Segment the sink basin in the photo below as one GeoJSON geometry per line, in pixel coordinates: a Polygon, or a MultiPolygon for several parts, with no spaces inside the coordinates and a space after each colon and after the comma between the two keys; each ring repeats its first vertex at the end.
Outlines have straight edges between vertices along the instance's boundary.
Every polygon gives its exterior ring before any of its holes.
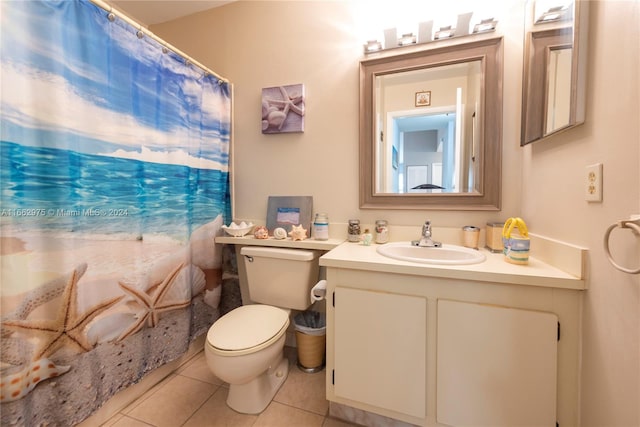
{"type": "Polygon", "coordinates": [[[484,254],[477,250],[455,245],[444,244],[440,247],[421,247],[415,246],[408,242],[400,242],[388,243],[377,248],[377,252],[382,255],[394,259],[425,264],[456,265],[462,265],[475,264],[484,262],[486,258],[484,254]]]}

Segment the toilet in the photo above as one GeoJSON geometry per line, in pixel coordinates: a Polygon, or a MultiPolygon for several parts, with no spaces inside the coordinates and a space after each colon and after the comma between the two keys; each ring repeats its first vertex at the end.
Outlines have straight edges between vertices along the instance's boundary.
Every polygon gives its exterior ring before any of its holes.
{"type": "Polygon", "coordinates": [[[290,323],[290,310],[306,310],[310,305],[310,290],[318,282],[320,252],[311,250],[250,246],[241,247],[240,253],[244,260],[248,290],[250,301],[243,299],[243,305],[222,316],[209,328],[205,345],[205,358],[212,373],[229,384],[228,406],[239,413],[258,414],[266,408],[288,375],[288,362],[283,353],[287,329],[290,323]]]}

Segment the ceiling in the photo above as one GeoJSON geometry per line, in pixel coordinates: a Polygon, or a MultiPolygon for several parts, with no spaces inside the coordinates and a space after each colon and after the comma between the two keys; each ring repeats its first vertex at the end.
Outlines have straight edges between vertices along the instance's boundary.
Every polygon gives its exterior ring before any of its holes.
{"type": "Polygon", "coordinates": [[[108,0],[109,3],[129,17],[147,27],[151,25],[165,22],[226,4],[236,0],[108,0]]]}

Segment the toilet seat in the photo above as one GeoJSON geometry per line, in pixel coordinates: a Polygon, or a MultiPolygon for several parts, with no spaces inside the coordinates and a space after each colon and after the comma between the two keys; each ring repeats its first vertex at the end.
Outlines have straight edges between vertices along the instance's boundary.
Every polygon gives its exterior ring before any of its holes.
{"type": "Polygon", "coordinates": [[[209,330],[207,334],[207,343],[214,352],[221,355],[236,356],[253,353],[271,345],[284,335],[289,324],[289,312],[280,308],[266,305],[248,305],[236,308],[216,321],[209,330]]]}

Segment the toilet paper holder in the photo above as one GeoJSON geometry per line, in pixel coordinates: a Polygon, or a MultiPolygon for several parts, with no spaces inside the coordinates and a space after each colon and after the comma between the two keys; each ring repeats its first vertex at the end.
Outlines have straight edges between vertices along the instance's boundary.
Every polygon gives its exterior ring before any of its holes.
{"type": "Polygon", "coordinates": [[[323,279],[319,281],[311,288],[310,295],[310,299],[311,303],[315,303],[316,301],[320,301],[326,298],[326,293],[327,281],[323,279]]]}

